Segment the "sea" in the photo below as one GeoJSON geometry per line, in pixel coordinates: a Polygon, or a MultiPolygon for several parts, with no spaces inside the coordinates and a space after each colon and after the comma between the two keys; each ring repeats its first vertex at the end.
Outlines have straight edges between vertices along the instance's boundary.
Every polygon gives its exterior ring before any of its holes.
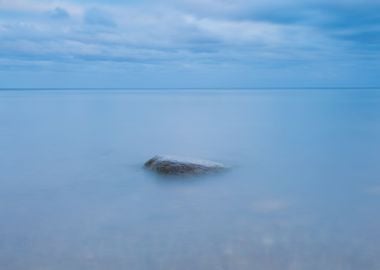
{"type": "Polygon", "coordinates": [[[380,89],[332,89],[7,89],[0,90],[0,269],[8,270],[230,270],[380,270],[380,89]],[[155,155],[171,155],[216,161],[229,166],[227,171],[201,176],[162,176],[145,169],[142,164],[155,155]]]}

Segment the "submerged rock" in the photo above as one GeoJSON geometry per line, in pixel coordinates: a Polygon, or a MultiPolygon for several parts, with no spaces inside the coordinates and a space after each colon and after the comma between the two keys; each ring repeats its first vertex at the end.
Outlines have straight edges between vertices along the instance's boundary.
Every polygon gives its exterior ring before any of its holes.
{"type": "Polygon", "coordinates": [[[153,171],[155,171],[161,174],[170,175],[194,175],[203,174],[211,172],[217,172],[225,169],[225,166],[219,163],[205,160],[201,160],[168,156],[156,156],[148,160],[144,165],[145,167],[153,171]]]}

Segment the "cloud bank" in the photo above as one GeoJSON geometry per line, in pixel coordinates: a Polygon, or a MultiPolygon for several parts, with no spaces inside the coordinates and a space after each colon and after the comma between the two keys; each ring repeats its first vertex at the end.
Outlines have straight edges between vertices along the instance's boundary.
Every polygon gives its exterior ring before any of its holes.
{"type": "Polygon", "coordinates": [[[66,1],[0,0],[0,78],[3,82],[0,87],[37,86],[59,86],[146,87],[233,87],[290,86],[368,86],[379,85],[380,33],[380,1],[350,1],[301,0],[267,1],[230,0],[92,1],[66,1]],[[15,78],[25,78],[24,84],[15,78]]]}

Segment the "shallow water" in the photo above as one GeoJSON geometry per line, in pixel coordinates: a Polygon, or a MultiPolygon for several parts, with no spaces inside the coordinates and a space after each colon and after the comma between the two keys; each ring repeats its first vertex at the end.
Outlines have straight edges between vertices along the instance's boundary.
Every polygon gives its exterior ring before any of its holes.
{"type": "Polygon", "coordinates": [[[143,91],[0,91],[0,268],[4,270],[47,269],[51,270],[102,269],[183,269],[338,270],[380,270],[380,90],[357,90],[165,91],[161,90],[143,91]],[[169,154],[214,160],[232,167],[226,173],[190,178],[162,177],[144,170],[141,165],[155,154],[169,154]]]}

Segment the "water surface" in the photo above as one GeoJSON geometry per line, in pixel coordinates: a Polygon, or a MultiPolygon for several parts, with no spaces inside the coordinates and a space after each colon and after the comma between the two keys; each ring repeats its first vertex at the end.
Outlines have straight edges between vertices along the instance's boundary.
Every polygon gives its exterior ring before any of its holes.
{"type": "Polygon", "coordinates": [[[48,269],[53,270],[120,269],[151,270],[185,269],[336,270],[379,270],[380,264],[380,90],[305,90],[155,91],[83,91],[0,91],[0,268],[6,270],[48,269]],[[168,154],[214,160],[232,167],[227,173],[182,179],[160,177],[144,170],[141,165],[155,154],[168,154]]]}

